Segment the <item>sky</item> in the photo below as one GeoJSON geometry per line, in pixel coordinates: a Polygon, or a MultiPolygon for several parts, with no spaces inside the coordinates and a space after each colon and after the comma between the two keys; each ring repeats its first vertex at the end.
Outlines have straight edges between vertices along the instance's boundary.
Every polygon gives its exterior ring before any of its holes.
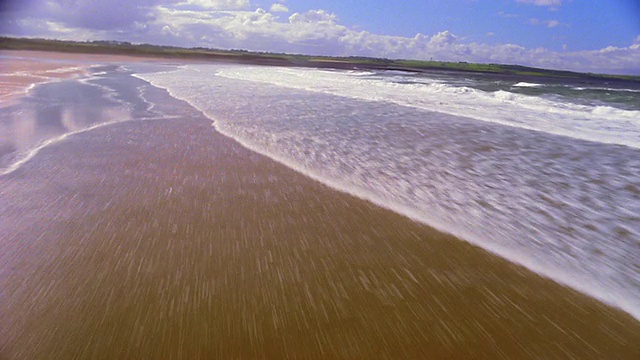
{"type": "Polygon", "coordinates": [[[367,1],[345,0],[26,0],[0,0],[0,34],[8,36],[51,38],[69,40],[112,40],[165,45],[339,56],[365,56],[398,59],[414,59],[512,64],[590,72],[640,75],[640,0],[387,0],[367,1]]]}

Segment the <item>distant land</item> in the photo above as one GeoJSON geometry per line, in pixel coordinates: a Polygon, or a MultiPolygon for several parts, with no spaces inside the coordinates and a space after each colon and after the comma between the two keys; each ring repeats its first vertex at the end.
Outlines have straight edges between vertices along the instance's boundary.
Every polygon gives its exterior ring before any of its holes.
{"type": "Polygon", "coordinates": [[[567,79],[586,81],[628,81],[640,84],[640,76],[598,74],[536,68],[517,65],[485,64],[462,62],[448,62],[436,61],[389,59],[362,57],[313,56],[307,55],[260,52],[254,52],[243,50],[230,50],[212,49],[200,47],[192,48],[146,44],[136,44],[118,41],[88,41],[84,42],[44,39],[0,37],[0,50],[28,50],[76,53],[105,54],[170,58],[260,65],[363,70],[392,70],[412,72],[447,71],[498,74],[517,77],[541,77],[567,79]]]}

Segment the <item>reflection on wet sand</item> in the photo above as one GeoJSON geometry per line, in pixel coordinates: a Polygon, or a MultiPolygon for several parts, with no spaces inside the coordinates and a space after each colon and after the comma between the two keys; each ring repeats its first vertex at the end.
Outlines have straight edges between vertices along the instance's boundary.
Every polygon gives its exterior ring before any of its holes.
{"type": "Polygon", "coordinates": [[[6,52],[0,52],[0,108],[14,104],[16,100],[25,94],[36,84],[49,82],[67,78],[73,78],[81,76],[87,73],[86,67],[71,61],[62,59],[58,60],[43,61],[42,58],[32,58],[28,52],[6,52]],[[18,57],[19,61],[16,61],[16,55],[23,55],[18,57]]]}
{"type": "Polygon", "coordinates": [[[44,144],[54,142],[57,138],[102,124],[130,119],[130,110],[126,107],[105,96],[105,92],[100,87],[79,82],[71,81],[63,81],[39,86],[33,90],[31,95],[22,99],[22,103],[0,110],[0,171],[4,171],[14,163],[22,160],[44,144]],[[96,102],[102,106],[95,106],[96,102]]]}

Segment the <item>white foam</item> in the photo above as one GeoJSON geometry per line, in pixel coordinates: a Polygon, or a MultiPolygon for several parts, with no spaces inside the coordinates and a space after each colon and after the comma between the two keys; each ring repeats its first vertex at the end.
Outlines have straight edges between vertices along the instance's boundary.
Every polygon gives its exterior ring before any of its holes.
{"type": "Polygon", "coordinates": [[[54,144],[56,144],[64,140],[70,136],[93,130],[107,125],[111,125],[117,123],[117,122],[100,123],[83,129],[62,134],[62,135],[44,141],[34,148],[25,153],[20,159],[14,162],[4,169],[0,169],[0,176],[7,175],[19,169],[23,165],[29,161],[39,153],[43,149],[54,144]]]}
{"type": "Polygon", "coordinates": [[[542,87],[545,85],[534,83],[523,82],[519,82],[515,84],[512,86],[517,87],[529,87],[533,88],[542,87]]]}
{"type": "MultiPolygon", "coordinates": [[[[4,74],[2,75],[13,76],[22,76],[37,79],[39,79],[31,83],[25,87],[20,87],[18,90],[4,94],[2,98],[11,99],[17,96],[18,97],[30,94],[37,86],[56,82],[67,81],[73,79],[80,79],[80,81],[89,80],[93,78],[93,76],[86,76],[81,79],[83,67],[63,67],[55,69],[45,70],[44,73],[56,73],[79,72],[81,73],[69,78],[61,77],[53,77],[35,74],[35,73],[27,71],[20,71],[4,74]]],[[[15,58],[19,60],[19,57],[15,58]]]]}
{"type": "Polygon", "coordinates": [[[83,67],[71,66],[69,67],[62,67],[54,69],[45,70],[46,73],[60,73],[62,74],[72,72],[79,72],[84,70],[84,68],[83,67]]]}
{"type": "Polygon", "coordinates": [[[26,86],[17,86],[15,90],[4,93],[0,98],[0,107],[1,107],[13,104],[15,101],[23,96],[29,95],[38,85],[60,81],[59,79],[52,78],[48,80],[48,78],[41,77],[43,81],[33,82],[26,86]]]}
{"type": "MultiPolygon", "coordinates": [[[[634,289],[627,292],[621,283],[610,286],[593,278],[593,272],[570,271],[556,258],[549,259],[535,255],[535,244],[517,245],[495,241],[499,234],[495,233],[491,238],[474,231],[479,226],[461,226],[456,220],[466,221],[458,216],[446,216],[445,211],[426,211],[418,204],[404,201],[403,197],[389,191],[389,186],[402,186],[406,178],[394,178],[392,182],[369,177],[364,184],[353,173],[357,168],[347,166],[346,169],[314,167],[310,162],[286,152],[276,146],[269,146],[240,129],[233,119],[218,120],[214,94],[220,90],[212,73],[206,73],[216,68],[219,74],[234,79],[265,79],[256,81],[306,90],[314,83],[312,91],[344,96],[372,101],[390,101],[385,97],[394,94],[387,89],[399,89],[400,94],[392,102],[412,107],[423,108],[413,104],[413,97],[405,105],[399,97],[409,94],[404,84],[385,84],[367,79],[354,81],[349,75],[333,72],[320,72],[314,75],[312,70],[284,69],[269,69],[257,68],[266,73],[262,75],[252,72],[252,68],[214,67],[200,66],[157,74],[139,74],[135,76],[166,90],[171,96],[185,101],[209,117],[218,131],[236,140],[245,147],[269,157],[297,171],[339,190],[370,201],[378,205],[462,238],[511,261],[625,311],[640,320],[640,300],[632,296],[634,289]],[[274,79],[272,71],[284,74],[286,79],[278,78],[274,79]],[[352,86],[356,89],[348,90],[348,86],[352,86]]],[[[457,104],[457,98],[449,95],[467,96],[485,101],[474,106],[484,108],[487,104],[522,101],[520,95],[507,92],[484,93],[471,88],[455,87],[435,82],[429,90],[432,94],[445,93],[448,97],[437,96],[432,102],[447,101],[450,109],[458,106],[465,112],[474,111],[468,98],[457,104]]],[[[336,144],[331,142],[323,143],[324,138],[295,134],[295,130],[277,133],[265,128],[264,136],[273,138],[272,144],[282,143],[299,154],[309,149],[295,149],[289,140],[301,135],[302,140],[335,149],[336,144]]],[[[584,106],[580,114],[595,113],[595,121],[605,121],[610,114],[598,114],[598,112],[612,110],[584,106]]],[[[561,109],[551,109],[561,114],[565,111],[576,111],[576,105],[560,105],[561,109]]],[[[368,161],[355,155],[354,162],[361,163],[368,161]]],[[[541,103],[534,101],[524,106],[539,107],[541,103]]],[[[516,127],[525,128],[530,125],[523,122],[516,127]]],[[[571,244],[566,244],[576,251],[583,251],[571,244]]],[[[451,196],[462,196],[463,203],[467,194],[455,194],[451,196]]],[[[332,132],[330,136],[339,137],[340,133],[332,132]]],[[[439,210],[439,204],[428,204],[439,210]]],[[[348,154],[352,149],[348,147],[344,150],[348,154]]],[[[235,92],[233,88],[221,90],[235,92]]],[[[394,158],[394,153],[384,154],[394,158]]],[[[532,126],[532,130],[541,131],[536,127],[532,126]]],[[[567,257],[568,262],[577,261],[567,257]]],[[[446,192],[452,189],[439,189],[446,192]]]]}
{"type": "Polygon", "coordinates": [[[632,92],[636,93],[640,92],[640,90],[638,89],[618,88],[596,87],[572,87],[573,90],[586,91],[592,91],[597,90],[597,91],[618,92],[632,92]]]}
{"type": "Polygon", "coordinates": [[[589,141],[640,148],[640,111],[627,110],[606,106],[592,106],[564,103],[538,97],[513,93],[505,91],[487,92],[463,86],[454,86],[435,81],[429,82],[402,84],[376,79],[364,79],[360,76],[355,77],[343,72],[319,72],[308,69],[248,67],[237,68],[228,67],[217,71],[217,75],[233,79],[267,83],[285,87],[373,101],[384,101],[425,110],[472,118],[477,120],[589,141]]]}
{"type": "Polygon", "coordinates": [[[117,98],[117,91],[107,86],[100,84],[96,83],[95,80],[103,79],[103,77],[98,75],[92,74],[94,75],[83,77],[85,78],[75,80],[85,85],[96,87],[102,90],[104,98],[109,100],[120,104],[124,106],[128,106],[125,101],[117,98]]]}
{"type": "MultiPolygon", "coordinates": [[[[7,175],[17,170],[34,157],[43,149],[47,147],[61,142],[71,136],[100,128],[106,126],[131,120],[130,107],[124,100],[117,98],[117,93],[113,88],[92,82],[103,77],[95,74],[72,80],[86,85],[99,88],[103,94],[104,98],[109,100],[119,105],[119,107],[112,107],[104,109],[104,111],[114,111],[121,110],[121,112],[104,116],[109,119],[116,119],[95,124],[91,126],[74,129],[75,125],[66,127],[69,131],[58,136],[47,139],[39,143],[33,148],[29,149],[23,153],[18,155],[18,159],[5,168],[0,170],[0,176],[7,175]]],[[[61,81],[68,81],[71,79],[64,79],[52,78],[52,81],[37,83],[33,83],[28,86],[26,91],[30,92],[39,86],[61,81]]],[[[149,117],[137,118],[135,119],[144,121],[171,118],[167,116],[160,116],[156,117],[149,117]]],[[[63,117],[69,113],[62,112],[63,117]]],[[[67,120],[65,124],[74,123],[67,120]]],[[[146,99],[142,98],[147,103],[146,99]]]]}
{"type": "MultiPolygon", "coordinates": [[[[35,157],[42,149],[62,142],[72,136],[95,130],[101,128],[118,124],[133,120],[130,118],[126,118],[124,119],[107,122],[99,123],[89,127],[70,132],[68,132],[56,137],[48,139],[42,142],[36,147],[28,151],[20,156],[19,160],[12,163],[7,167],[3,169],[0,169],[0,176],[4,176],[12,173],[21,168],[26,163],[35,157]]],[[[163,116],[137,117],[135,121],[152,121],[172,119],[178,118],[173,116],[163,116]]]]}

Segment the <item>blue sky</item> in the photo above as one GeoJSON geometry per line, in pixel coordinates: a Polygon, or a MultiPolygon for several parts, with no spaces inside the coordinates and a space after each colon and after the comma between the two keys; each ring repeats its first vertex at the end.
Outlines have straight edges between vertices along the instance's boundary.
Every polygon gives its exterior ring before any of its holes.
{"type": "Polygon", "coordinates": [[[596,72],[640,74],[640,0],[407,0],[403,1],[305,0],[7,0],[0,2],[0,33],[7,35],[82,40],[104,39],[183,46],[188,47],[196,46],[264,51],[347,56],[356,55],[380,57],[519,64],[541,67],[596,72]]]}
{"type": "Polygon", "coordinates": [[[512,43],[532,48],[541,46],[561,51],[564,45],[573,50],[590,50],[612,46],[628,46],[640,33],[640,0],[585,0],[561,1],[547,0],[537,1],[481,0],[440,0],[376,1],[374,6],[367,6],[364,1],[305,0],[289,2],[290,11],[305,11],[311,9],[321,8],[338,15],[342,22],[374,33],[412,37],[417,33],[432,34],[447,30],[469,41],[492,43],[512,43]]]}

